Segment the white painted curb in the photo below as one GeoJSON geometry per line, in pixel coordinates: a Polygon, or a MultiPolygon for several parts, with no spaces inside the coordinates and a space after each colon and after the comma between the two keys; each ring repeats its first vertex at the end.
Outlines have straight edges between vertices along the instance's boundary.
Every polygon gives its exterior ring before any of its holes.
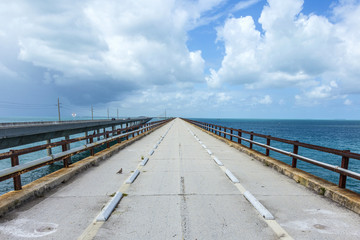
{"type": "Polygon", "coordinates": [[[156,143],[153,148],[156,149],[158,146],[156,143]]]}
{"type": "Polygon", "coordinates": [[[149,154],[150,156],[154,153],[154,149],[150,151],[149,154]]]}
{"type": "Polygon", "coordinates": [[[212,155],[212,152],[208,149],[206,149],[209,155],[212,155]]]}
{"type": "Polygon", "coordinates": [[[206,145],[202,144],[202,147],[205,149],[207,149],[206,145]]]}
{"type": "Polygon", "coordinates": [[[144,159],[140,164],[141,166],[145,166],[149,159],[148,157],[144,159]]]}
{"type": "Polygon", "coordinates": [[[229,171],[231,170],[226,169],[225,173],[229,178],[232,182],[237,183],[239,183],[239,180],[229,171]]]}
{"type": "Polygon", "coordinates": [[[137,169],[126,181],[127,184],[129,184],[133,183],[136,178],[140,173],[139,169],[138,171],[137,169]]]}
{"type": "Polygon", "coordinates": [[[223,166],[223,163],[215,156],[213,156],[213,160],[220,166],[223,166]]]}
{"type": "Polygon", "coordinates": [[[124,195],[120,192],[116,192],[115,196],[114,196],[102,210],[98,216],[97,215],[96,221],[99,222],[103,222],[107,220],[114,209],[120,201],[123,196],[124,195]]]}
{"type": "Polygon", "coordinates": [[[244,194],[244,196],[257,210],[266,220],[274,220],[274,218],[272,214],[254,197],[249,191],[245,191],[244,194]]]}

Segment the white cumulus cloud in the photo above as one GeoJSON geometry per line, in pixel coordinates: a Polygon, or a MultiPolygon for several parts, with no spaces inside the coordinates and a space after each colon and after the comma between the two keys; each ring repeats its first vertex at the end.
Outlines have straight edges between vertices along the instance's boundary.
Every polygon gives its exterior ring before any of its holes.
{"type": "Polygon", "coordinates": [[[296,87],[307,93],[298,96],[298,98],[329,98],[335,87],[331,83],[337,82],[337,95],[360,92],[360,84],[356,84],[360,78],[360,32],[357,27],[360,20],[360,5],[358,1],[342,1],[334,6],[332,19],[314,14],[307,15],[302,13],[303,0],[268,0],[262,11],[260,18],[254,19],[250,16],[237,18],[233,17],[228,18],[223,26],[217,31],[218,41],[223,41],[225,48],[225,55],[219,70],[211,69],[209,75],[205,78],[210,87],[218,87],[225,83],[237,85],[244,85],[247,89],[296,87]],[[256,29],[255,20],[259,22],[261,29],[256,29]]]}
{"type": "MultiPolygon", "coordinates": [[[[6,23],[0,25],[0,45],[7,46],[11,43],[11,47],[5,50],[10,52],[0,55],[0,71],[7,74],[24,71],[28,81],[63,87],[70,86],[84,92],[84,95],[89,96],[94,88],[100,91],[106,88],[95,86],[100,84],[104,86],[122,88],[122,91],[137,90],[155,85],[160,86],[168,84],[201,82],[204,78],[204,61],[201,50],[190,51],[187,46],[187,31],[197,24],[201,19],[203,13],[210,10],[221,2],[217,0],[207,1],[145,0],[139,1],[125,0],[121,1],[113,0],[106,1],[94,0],[35,1],[20,0],[0,3],[0,21],[6,23]],[[29,76],[29,69],[22,69],[25,63],[28,68],[33,67],[33,71],[44,71],[34,76],[29,76]],[[5,70],[3,62],[10,62],[5,70]],[[93,84],[92,89],[84,89],[93,84]],[[13,61],[9,61],[9,56],[13,57],[13,61]]],[[[112,96],[108,93],[97,93],[112,96]]]]}

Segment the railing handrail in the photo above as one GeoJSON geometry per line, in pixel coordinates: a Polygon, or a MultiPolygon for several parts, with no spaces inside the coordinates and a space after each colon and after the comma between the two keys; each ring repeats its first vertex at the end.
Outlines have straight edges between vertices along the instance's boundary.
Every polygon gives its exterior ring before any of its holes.
{"type": "MultiPolygon", "coordinates": [[[[270,135],[261,134],[249,131],[247,131],[240,129],[236,129],[218,125],[213,124],[209,124],[217,127],[221,127],[229,130],[233,130],[241,132],[246,134],[255,136],[280,142],[285,143],[292,145],[297,145],[301,147],[304,147],[309,149],[316,150],[333,154],[341,156],[344,156],[355,159],[360,160],[360,154],[352,152],[350,152],[347,150],[342,150],[315,145],[302,142],[298,141],[291,140],[275,137],[274,137],[270,135]]],[[[203,123],[198,121],[192,120],[189,121],[200,123],[203,123]]],[[[226,135],[227,135],[231,134],[227,132],[226,135]]]]}
{"type": "MultiPolygon", "coordinates": [[[[98,141],[87,143],[72,149],[66,150],[63,149],[63,151],[55,154],[51,154],[45,157],[40,158],[20,165],[12,166],[12,167],[0,170],[0,181],[2,181],[10,178],[14,178],[14,187],[16,190],[16,182],[15,178],[19,176],[24,173],[54,162],[64,160],[74,155],[87,150],[91,150],[95,147],[115,141],[125,137],[128,139],[129,135],[135,137],[135,134],[139,135],[140,132],[144,133],[154,128],[162,125],[172,120],[173,119],[165,120],[142,124],[122,129],[119,129],[102,133],[102,135],[107,135],[111,132],[121,132],[130,129],[136,128],[135,130],[108,137],[98,141]]],[[[11,151],[12,155],[6,158],[17,157],[22,154],[27,154],[23,151],[24,152],[18,151],[20,152],[11,151]]],[[[81,141],[89,138],[91,140],[99,135],[99,134],[86,137],[75,138],[76,140],[81,141]]],[[[69,143],[69,140],[57,142],[57,144],[63,146],[69,143]]],[[[53,144],[44,144],[43,146],[47,145],[48,146],[53,144]]],[[[21,181],[19,187],[21,190],[21,181]]],[[[44,150],[42,149],[38,150],[35,151],[44,150]]]]}
{"type": "Polygon", "coordinates": [[[26,148],[17,150],[11,150],[7,152],[3,153],[0,154],[0,160],[6,159],[16,155],[18,156],[31,153],[34,152],[51,148],[63,145],[64,143],[68,143],[67,144],[85,140],[92,138],[104,136],[108,134],[111,134],[116,133],[120,131],[127,131],[136,128],[138,128],[147,124],[152,124],[158,122],[159,121],[144,124],[140,124],[129,127],[118,129],[111,131],[106,131],[101,133],[93,134],[90,135],[86,137],[80,137],[67,140],[63,140],[56,142],[45,144],[40,145],[33,147],[26,148]]]}
{"type": "Polygon", "coordinates": [[[352,153],[348,150],[340,151],[342,150],[333,149],[305,143],[278,138],[252,132],[246,131],[239,129],[230,128],[213,124],[207,123],[187,119],[183,119],[198,126],[208,131],[212,131],[216,134],[224,138],[227,136],[231,136],[231,142],[233,138],[237,138],[239,143],[239,139],[250,143],[250,147],[252,150],[252,144],[265,148],[267,151],[266,155],[269,156],[268,149],[288,156],[293,158],[293,162],[295,159],[295,164],[293,163],[292,167],[296,167],[296,160],[304,161],[309,163],[329,170],[340,174],[339,187],[345,188],[346,184],[346,178],[347,176],[355,179],[360,180],[360,173],[355,172],[347,169],[349,159],[352,158],[356,159],[360,159],[360,154],[352,153]],[[342,156],[342,167],[333,165],[315,160],[298,154],[294,152],[290,152],[277,148],[270,146],[270,143],[265,144],[257,142],[253,140],[244,138],[240,133],[244,133],[253,136],[263,137],[263,138],[281,142],[291,144],[298,147],[299,146],[311,149],[342,156]],[[226,130],[237,131],[238,135],[230,133],[226,130]],[[220,129],[223,127],[224,131],[220,129]],[[221,136],[222,133],[225,136],[221,136]]]}
{"type": "Polygon", "coordinates": [[[80,151],[83,151],[89,148],[98,146],[103,144],[109,142],[116,140],[117,138],[121,138],[127,135],[129,135],[138,131],[145,128],[141,128],[141,129],[129,132],[104,139],[89,144],[85,144],[81,146],[62,152],[61,152],[54,154],[25,163],[17,166],[4,169],[0,170],[0,179],[8,174],[18,172],[37,165],[40,163],[43,163],[50,160],[57,160],[57,159],[61,160],[61,158],[66,157],[71,154],[76,153],[80,151]]]}

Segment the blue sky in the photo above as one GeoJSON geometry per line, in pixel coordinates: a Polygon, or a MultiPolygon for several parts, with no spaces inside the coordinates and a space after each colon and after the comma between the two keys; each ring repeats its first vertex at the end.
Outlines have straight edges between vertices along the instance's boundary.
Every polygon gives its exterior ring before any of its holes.
{"type": "Polygon", "coordinates": [[[0,2],[0,80],[2,91],[0,98],[0,118],[25,116],[44,117],[57,117],[56,98],[60,97],[62,117],[70,117],[73,112],[80,116],[89,116],[92,104],[95,116],[106,116],[108,108],[111,116],[116,116],[117,109],[121,116],[160,116],[166,110],[169,116],[198,117],[316,119],[360,119],[360,40],[360,0],[354,0],[267,0],[222,1],[218,0],[174,0],[122,1],[78,0],[44,1],[17,0],[0,2]]]}

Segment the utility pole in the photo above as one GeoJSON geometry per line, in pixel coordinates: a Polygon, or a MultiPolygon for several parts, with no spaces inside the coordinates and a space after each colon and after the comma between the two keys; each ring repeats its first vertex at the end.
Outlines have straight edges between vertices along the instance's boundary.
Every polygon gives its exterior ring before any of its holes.
{"type": "Polygon", "coordinates": [[[60,112],[60,105],[59,96],[58,98],[58,105],[57,103],[58,107],[58,121],[60,122],[61,121],[60,112]]]}
{"type": "Polygon", "coordinates": [[[91,104],[91,117],[93,121],[93,106],[91,104]]]}
{"type": "Polygon", "coordinates": [[[109,108],[107,108],[107,112],[108,118],[109,120],[109,108]]]}

